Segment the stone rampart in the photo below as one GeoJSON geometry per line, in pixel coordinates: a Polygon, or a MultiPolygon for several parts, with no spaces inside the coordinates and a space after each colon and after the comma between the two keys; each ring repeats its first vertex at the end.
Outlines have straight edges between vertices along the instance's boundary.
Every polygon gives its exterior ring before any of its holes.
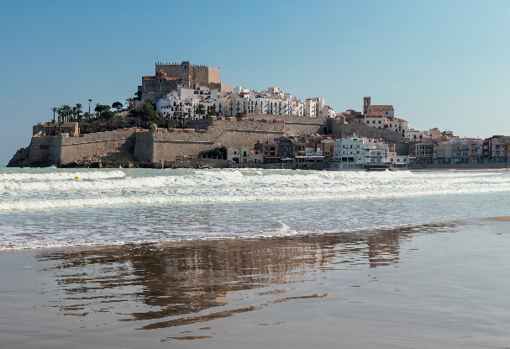
{"type": "Polygon", "coordinates": [[[78,137],[71,137],[67,134],[62,134],[57,137],[57,143],[60,139],[61,145],[60,144],[61,152],[58,161],[52,156],[52,160],[60,165],[75,161],[89,156],[119,152],[124,150],[130,152],[134,152],[136,136],[135,135],[136,129],[128,129],[88,134],[83,134],[78,137]]]}
{"type": "Polygon", "coordinates": [[[401,133],[389,130],[383,129],[374,128],[358,122],[344,123],[340,121],[342,119],[339,118],[335,119],[329,119],[328,122],[331,132],[335,137],[339,138],[343,138],[351,136],[355,134],[359,136],[370,138],[379,138],[383,139],[388,142],[393,142],[397,143],[402,142],[408,142],[408,139],[404,138],[401,133]]]}
{"type": "Polygon", "coordinates": [[[32,164],[47,163],[58,165],[63,165],[80,160],[89,156],[96,156],[100,154],[116,153],[121,151],[134,152],[135,140],[135,135],[136,129],[121,130],[89,134],[71,134],[63,133],[56,136],[45,136],[37,135],[32,137],[29,161],[32,164]]]}
{"type": "Polygon", "coordinates": [[[46,163],[50,161],[50,149],[51,141],[53,137],[49,136],[43,136],[39,137],[32,137],[31,143],[30,150],[29,160],[30,164],[46,163]]]}
{"type": "Polygon", "coordinates": [[[243,146],[252,146],[258,141],[264,142],[270,138],[277,138],[283,136],[298,136],[304,134],[332,134],[337,137],[346,137],[355,133],[361,136],[373,138],[382,138],[389,142],[402,143],[406,140],[397,132],[373,128],[357,123],[348,124],[340,122],[340,119],[330,119],[277,115],[256,114],[241,118],[226,118],[214,117],[203,120],[189,121],[187,129],[159,129],[155,127],[150,131],[144,130],[128,129],[90,134],[61,134],[57,136],[43,136],[39,134],[33,137],[29,160],[35,164],[49,162],[58,165],[63,165],[79,161],[88,157],[99,157],[124,151],[133,155],[140,161],[147,162],[176,161],[176,159],[197,157],[201,151],[223,146],[230,148],[237,148],[243,146]]]}
{"type": "Polygon", "coordinates": [[[234,118],[227,120],[214,121],[214,126],[210,127],[206,130],[184,129],[160,129],[155,132],[147,131],[136,133],[136,143],[134,154],[140,161],[156,162],[165,161],[173,161],[180,157],[197,157],[200,151],[207,150],[217,147],[224,146],[228,148],[233,147],[252,146],[258,141],[265,141],[270,138],[277,138],[283,136],[285,131],[285,124],[280,121],[263,122],[259,120],[239,120],[234,118]]]}

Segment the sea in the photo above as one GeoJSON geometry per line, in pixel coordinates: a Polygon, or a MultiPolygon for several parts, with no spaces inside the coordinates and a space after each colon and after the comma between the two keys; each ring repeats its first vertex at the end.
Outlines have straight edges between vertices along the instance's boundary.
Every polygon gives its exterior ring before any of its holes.
{"type": "Polygon", "coordinates": [[[458,219],[509,215],[510,172],[418,172],[402,171],[386,172],[237,169],[60,169],[56,168],[24,169],[0,168],[0,250],[92,245],[101,245],[189,240],[256,238],[301,234],[343,232],[369,228],[401,226],[458,219]]]}
{"type": "Polygon", "coordinates": [[[66,348],[312,348],[509,348],[510,300],[507,293],[510,286],[510,172],[410,171],[375,172],[244,169],[109,169],[0,168],[0,348],[66,348]]]}

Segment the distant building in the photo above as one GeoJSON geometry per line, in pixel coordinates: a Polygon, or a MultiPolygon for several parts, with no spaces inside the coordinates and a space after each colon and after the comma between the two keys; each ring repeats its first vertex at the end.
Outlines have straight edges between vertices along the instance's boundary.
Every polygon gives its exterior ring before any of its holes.
{"type": "Polygon", "coordinates": [[[334,141],[334,155],[329,159],[330,167],[334,169],[360,169],[364,168],[365,160],[365,151],[364,146],[365,140],[361,137],[353,137],[349,138],[344,138],[334,141]]]}

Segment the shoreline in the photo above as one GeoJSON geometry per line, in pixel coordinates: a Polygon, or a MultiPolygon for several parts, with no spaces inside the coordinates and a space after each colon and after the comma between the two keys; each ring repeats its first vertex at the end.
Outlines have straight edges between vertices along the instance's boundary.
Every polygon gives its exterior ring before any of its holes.
{"type": "Polygon", "coordinates": [[[493,311],[507,307],[505,257],[510,240],[506,223],[479,218],[471,220],[431,223],[418,226],[390,229],[369,229],[362,234],[303,235],[250,240],[184,241],[180,243],[56,248],[0,252],[1,269],[0,276],[0,331],[4,348],[30,347],[35,348],[75,347],[80,348],[164,348],[172,344],[187,348],[206,346],[214,348],[236,348],[250,342],[257,346],[308,347],[321,340],[326,346],[339,345],[356,348],[435,347],[464,348],[475,343],[478,348],[500,347],[510,339],[506,329],[510,314],[493,311]],[[450,326],[457,321],[462,315],[462,326],[450,326]]]}
{"type": "MultiPolygon", "coordinates": [[[[354,172],[352,171],[364,172],[368,169],[330,169],[328,163],[313,163],[293,164],[284,163],[262,164],[250,164],[240,163],[236,164],[226,163],[222,160],[204,161],[204,158],[184,161],[169,161],[152,163],[148,162],[124,163],[126,162],[103,162],[89,163],[86,165],[78,165],[70,164],[51,167],[14,167],[0,166],[9,169],[14,169],[18,168],[22,169],[35,168],[43,169],[47,168],[66,169],[132,169],[136,168],[145,169],[265,169],[310,170],[341,172],[354,172]]],[[[388,171],[435,172],[483,172],[500,173],[510,172],[510,167],[495,164],[461,164],[461,166],[451,165],[429,165],[429,167],[418,167],[415,163],[408,168],[391,169],[388,171]]]]}

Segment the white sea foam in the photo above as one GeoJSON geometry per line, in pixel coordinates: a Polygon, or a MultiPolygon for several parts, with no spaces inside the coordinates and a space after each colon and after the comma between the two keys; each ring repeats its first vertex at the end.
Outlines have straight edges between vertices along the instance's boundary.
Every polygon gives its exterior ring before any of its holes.
{"type": "Polygon", "coordinates": [[[28,172],[10,173],[0,173],[0,183],[7,181],[42,181],[65,180],[75,179],[75,177],[79,177],[82,179],[90,179],[113,178],[125,177],[125,173],[119,170],[112,171],[110,170],[103,171],[99,170],[83,171],[75,171],[71,172],[67,171],[43,172],[44,170],[40,169],[36,169],[28,172]]]}
{"type": "Polygon", "coordinates": [[[282,171],[236,170],[234,171],[196,171],[178,175],[139,176],[128,176],[122,171],[101,172],[95,171],[80,173],[76,172],[37,174],[32,181],[7,180],[0,183],[0,193],[2,197],[0,204],[0,211],[19,210],[33,210],[99,206],[132,205],[151,205],[158,204],[211,202],[222,203],[272,201],[303,201],[410,197],[428,195],[471,194],[510,191],[510,176],[497,174],[464,173],[418,174],[407,172],[386,172],[382,173],[350,172],[282,171]],[[71,179],[76,175],[83,179],[71,179]]]}
{"type": "Polygon", "coordinates": [[[245,169],[239,170],[147,170],[143,169],[89,170],[35,169],[14,171],[4,168],[0,174],[0,249],[103,244],[120,244],[130,242],[152,242],[194,239],[283,236],[307,232],[346,231],[370,227],[391,226],[477,215],[494,216],[507,214],[509,207],[510,175],[505,173],[480,173],[342,172],[245,169]],[[488,201],[491,205],[479,205],[488,201]]]}

